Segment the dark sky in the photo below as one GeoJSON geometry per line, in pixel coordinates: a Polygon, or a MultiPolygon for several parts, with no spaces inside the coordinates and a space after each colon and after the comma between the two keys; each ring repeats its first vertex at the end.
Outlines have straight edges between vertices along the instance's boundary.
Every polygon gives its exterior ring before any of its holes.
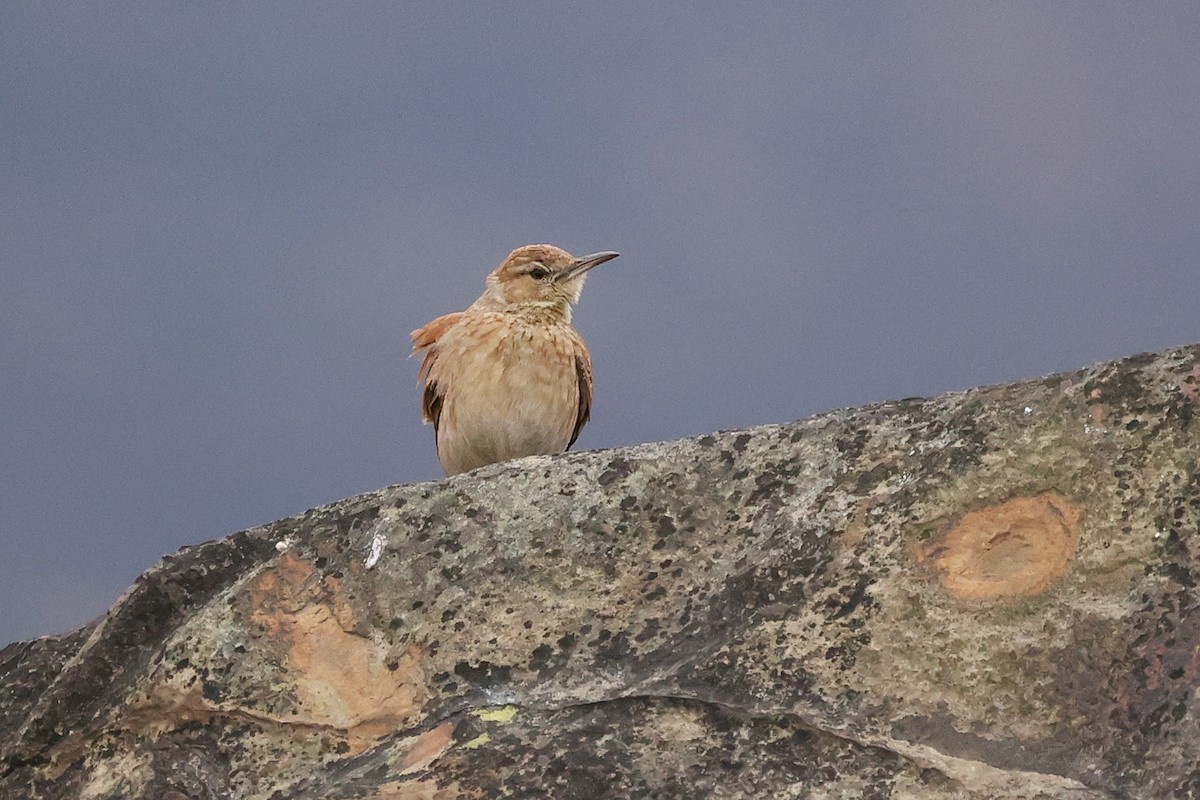
{"type": "Polygon", "coordinates": [[[1200,5],[1101,3],[706,5],[679,12],[663,4],[512,4],[8,3],[0,12],[0,642],[74,628],[103,612],[139,573],[172,550],[389,484],[438,478],[431,428],[422,426],[408,331],[477,297],[485,274],[516,245],[550,241],[576,253],[614,248],[623,257],[594,271],[575,318],[596,362],[594,417],[577,446],[608,447],[799,418],[834,408],[1005,382],[1200,340],[1200,5]]]}

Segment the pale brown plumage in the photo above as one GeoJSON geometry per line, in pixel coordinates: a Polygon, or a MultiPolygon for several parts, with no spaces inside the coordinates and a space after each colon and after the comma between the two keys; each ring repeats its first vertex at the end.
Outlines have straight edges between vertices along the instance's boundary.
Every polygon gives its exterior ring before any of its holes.
{"type": "Polygon", "coordinates": [[[571,305],[578,301],[588,269],[618,256],[610,251],[577,258],[557,247],[543,244],[525,246],[513,251],[488,277],[486,291],[466,310],[441,316],[412,332],[413,353],[425,353],[418,376],[424,381],[423,418],[434,425],[438,458],[448,476],[491,463],[529,455],[559,453],[572,446],[591,414],[592,374],[590,354],[571,322],[571,305]]]}

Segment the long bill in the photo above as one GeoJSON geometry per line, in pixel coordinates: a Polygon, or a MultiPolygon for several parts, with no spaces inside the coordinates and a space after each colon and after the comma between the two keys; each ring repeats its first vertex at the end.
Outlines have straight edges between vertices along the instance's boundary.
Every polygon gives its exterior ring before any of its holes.
{"type": "Polygon", "coordinates": [[[554,278],[557,283],[569,280],[588,271],[594,267],[618,257],[619,253],[611,251],[604,251],[577,258],[573,264],[554,278]]]}

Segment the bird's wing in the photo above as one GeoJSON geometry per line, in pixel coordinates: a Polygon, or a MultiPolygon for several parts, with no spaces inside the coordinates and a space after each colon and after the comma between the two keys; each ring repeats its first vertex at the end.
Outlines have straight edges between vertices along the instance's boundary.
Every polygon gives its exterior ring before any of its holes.
{"type": "Polygon", "coordinates": [[[422,412],[424,420],[433,424],[436,433],[440,418],[443,394],[439,389],[436,379],[432,374],[435,368],[438,354],[437,341],[447,330],[455,325],[462,316],[462,312],[454,312],[437,318],[411,333],[414,354],[424,350],[424,356],[417,378],[425,382],[422,405],[422,412]]]}
{"type": "Polygon", "coordinates": [[[576,375],[578,383],[579,399],[575,425],[567,449],[571,447],[577,439],[581,430],[590,418],[590,408],[592,400],[592,369],[590,355],[585,347],[580,347],[575,356],[576,375]]]}

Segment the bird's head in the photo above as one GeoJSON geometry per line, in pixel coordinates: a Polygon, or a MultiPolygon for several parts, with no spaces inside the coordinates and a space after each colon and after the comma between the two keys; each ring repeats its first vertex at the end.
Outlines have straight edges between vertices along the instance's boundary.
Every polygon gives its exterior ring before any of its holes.
{"type": "Polygon", "coordinates": [[[513,251],[487,278],[487,290],[484,297],[490,301],[488,305],[510,306],[527,304],[544,306],[561,312],[569,317],[569,307],[578,301],[587,273],[591,268],[617,257],[618,253],[606,251],[577,258],[554,245],[536,244],[521,247],[513,251]]]}

